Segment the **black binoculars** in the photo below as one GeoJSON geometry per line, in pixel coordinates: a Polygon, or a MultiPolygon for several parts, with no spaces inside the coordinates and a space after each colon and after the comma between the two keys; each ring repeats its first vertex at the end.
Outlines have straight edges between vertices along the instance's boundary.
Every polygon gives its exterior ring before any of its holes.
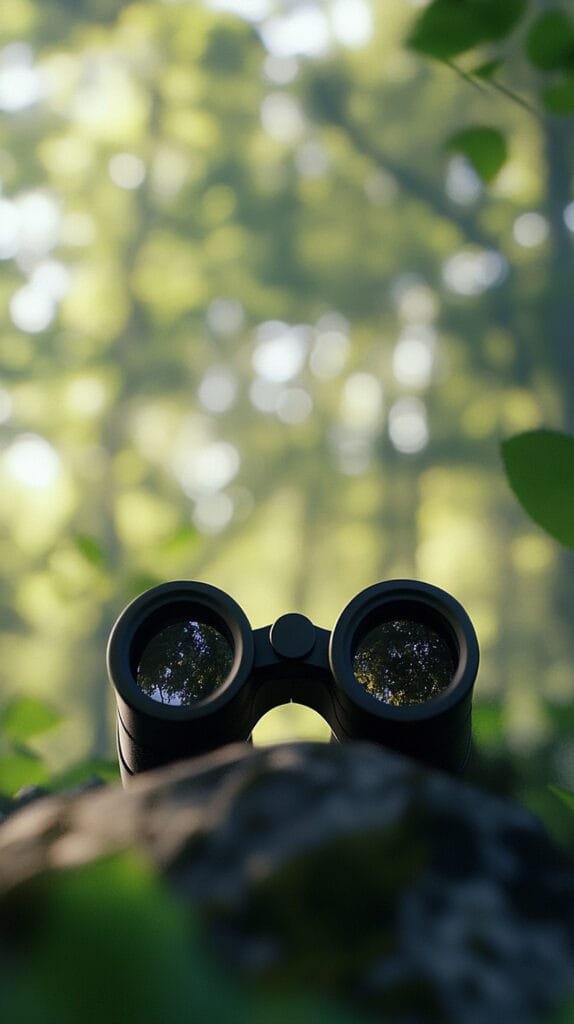
{"type": "Polygon", "coordinates": [[[116,693],[118,758],[124,784],[135,774],[181,759],[205,753],[232,742],[248,741],[260,717],[274,707],[293,701],[317,711],[328,723],[334,741],[364,740],[379,743],[430,765],[454,772],[463,771],[470,753],[472,692],[480,658],[473,624],[460,604],[443,590],[422,582],[399,580],[378,583],[362,591],[345,607],[331,632],[316,626],[303,614],[287,613],[268,626],[253,630],[241,607],[222,590],[202,582],[170,581],[146,591],[125,608],[112,629],[107,650],[108,674],[116,693]]]}

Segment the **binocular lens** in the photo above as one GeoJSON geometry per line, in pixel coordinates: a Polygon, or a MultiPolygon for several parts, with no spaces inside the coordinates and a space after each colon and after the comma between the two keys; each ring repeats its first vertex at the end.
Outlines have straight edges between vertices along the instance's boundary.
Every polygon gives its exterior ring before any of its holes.
{"type": "Polygon", "coordinates": [[[400,708],[423,703],[439,695],[449,686],[457,669],[453,652],[446,639],[426,623],[405,619],[397,619],[377,624],[360,641],[353,656],[353,671],[356,679],[375,699],[400,708]]]}
{"type": "Polygon", "coordinates": [[[213,625],[197,620],[186,619],[171,623],[153,635],[142,651],[137,668],[136,677],[139,688],[158,703],[180,706],[189,706],[213,694],[227,678],[233,662],[234,652],[229,640],[213,625]]]}

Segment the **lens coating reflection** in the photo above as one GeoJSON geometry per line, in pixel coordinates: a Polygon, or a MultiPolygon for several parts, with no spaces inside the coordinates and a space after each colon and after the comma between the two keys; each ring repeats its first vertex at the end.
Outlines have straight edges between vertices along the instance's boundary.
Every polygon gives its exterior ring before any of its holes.
{"type": "Polygon", "coordinates": [[[443,692],[452,680],[456,667],[452,650],[446,640],[426,623],[405,619],[398,619],[381,623],[369,631],[359,643],[353,659],[353,671],[358,682],[378,700],[398,707],[414,705],[425,702],[443,692]]]}
{"type": "Polygon", "coordinates": [[[227,677],[233,661],[233,650],[226,637],[213,626],[196,620],[185,620],[172,623],[154,635],[144,649],[137,668],[137,682],[142,691],[159,703],[173,705],[190,705],[212,694],[227,677]]]}

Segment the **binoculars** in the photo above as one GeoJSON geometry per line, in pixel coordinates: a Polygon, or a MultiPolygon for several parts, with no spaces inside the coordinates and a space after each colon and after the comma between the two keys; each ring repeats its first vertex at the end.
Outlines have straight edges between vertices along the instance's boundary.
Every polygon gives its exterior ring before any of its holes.
{"type": "Polygon", "coordinates": [[[442,589],[418,581],[396,580],[377,583],[357,594],[343,610],[331,632],[312,623],[304,614],[284,614],[271,625],[253,630],[242,608],[224,591],[203,582],[173,581],[151,588],[129,604],[116,621],[108,642],[107,665],[117,704],[117,749],[123,784],[135,774],[213,750],[230,742],[249,741],[255,724],[270,709],[292,701],[317,711],[328,723],[333,741],[363,740],[378,743],[427,764],[453,772],[462,772],[470,754],[472,693],[480,656],[474,627],[461,605],[442,589]]]}

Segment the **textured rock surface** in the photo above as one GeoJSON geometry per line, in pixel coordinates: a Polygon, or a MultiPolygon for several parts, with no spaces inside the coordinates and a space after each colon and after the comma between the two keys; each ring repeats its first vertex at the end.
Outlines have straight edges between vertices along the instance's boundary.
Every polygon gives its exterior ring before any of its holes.
{"type": "Polygon", "coordinates": [[[376,1012],[378,1019],[406,1022],[539,1024],[574,988],[574,875],[572,864],[553,848],[539,823],[523,809],[369,745],[300,744],[264,749],[236,747],[141,778],[126,792],[114,787],[74,796],[41,798],[10,817],[0,828],[0,949],[10,941],[2,932],[2,894],[47,868],[72,866],[125,846],[142,848],[168,877],[181,899],[202,910],[214,947],[249,976],[316,987],[376,1012]]]}

